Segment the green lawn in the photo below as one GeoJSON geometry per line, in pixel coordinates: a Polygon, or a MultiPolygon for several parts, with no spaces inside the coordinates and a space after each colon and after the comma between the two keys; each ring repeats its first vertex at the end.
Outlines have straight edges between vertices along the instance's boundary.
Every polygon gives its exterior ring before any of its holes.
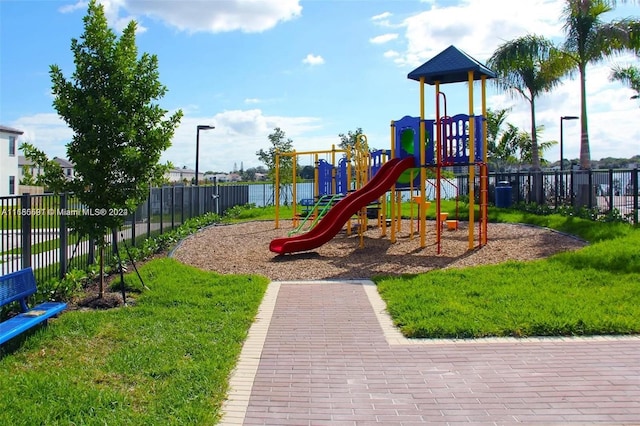
{"type": "MultiPolygon", "coordinates": [[[[102,311],[67,311],[46,328],[39,330],[24,340],[15,351],[5,354],[0,360],[0,424],[24,425],[43,424],[214,424],[219,416],[219,410],[227,389],[227,379],[235,363],[269,280],[258,276],[225,276],[196,269],[165,258],[150,262],[139,268],[149,289],[139,295],[132,306],[102,311]]],[[[129,274],[126,281],[131,285],[138,285],[136,274],[129,274]]]]}
{"type": "Polygon", "coordinates": [[[503,221],[512,220],[555,228],[589,240],[592,244],[578,251],[566,252],[536,262],[508,262],[500,265],[438,271],[400,278],[378,277],[374,280],[394,322],[406,336],[432,338],[447,337],[525,336],[624,334],[640,334],[640,230],[622,223],[599,223],[571,217],[551,216],[532,216],[513,211],[495,211],[494,215],[503,221]]]}

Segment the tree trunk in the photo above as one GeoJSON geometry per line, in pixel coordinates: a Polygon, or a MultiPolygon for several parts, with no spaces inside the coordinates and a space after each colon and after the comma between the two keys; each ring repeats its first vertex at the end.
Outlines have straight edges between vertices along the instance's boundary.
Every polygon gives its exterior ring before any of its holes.
{"type": "Polygon", "coordinates": [[[588,130],[587,106],[586,97],[586,80],[585,71],[586,65],[581,64],[579,67],[581,96],[581,133],[580,156],[580,165],[581,169],[586,170],[591,168],[590,148],[588,130]]]}
{"type": "Polygon", "coordinates": [[[104,244],[100,244],[100,251],[99,258],[100,256],[99,275],[100,275],[99,280],[99,289],[98,298],[103,298],[104,296],[104,252],[105,252],[104,248],[104,244]]]}
{"type": "Polygon", "coordinates": [[[533,170],[533,190],[532,201],[538,204],[543,204],[544,195],[543,194],[543,177],[541,171],[540,164],[539,149],[536,130],[535,109],[535,101],[533,93],[531,93],[530,105],[531,123],[531,155],[533,170]]]}

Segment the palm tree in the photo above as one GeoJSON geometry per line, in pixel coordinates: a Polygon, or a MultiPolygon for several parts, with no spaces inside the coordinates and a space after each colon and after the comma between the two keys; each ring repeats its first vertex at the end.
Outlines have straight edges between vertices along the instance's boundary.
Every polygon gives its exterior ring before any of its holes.
{"type": "Polygon", "coordinates": [[[543,93],[549,91],[560,83],[564,70],[557,65],[562,58],[551,41],[541,36],[533,35],[527,35],[500,45],[488,61],[487,65],[499,75],[496,84],[514,95],[520,95],[529,102],[531,114],[532,156],[532,163],[534,170],[540,170],[539,150],[536,135],[535,103],[538,96],[543,93]]]}
{"type": "Polygon", "coordinates": [[[608,0],[568,0],[563,14],[566,37],[563,47],[566,57],[572,68],[578,70],[580,81],[581,105],[581,137],[580,164],[582,169],[589,169],[591,165],[586,98],[586,68],[588,64],[599,62],[614,54],[638,47],[639,40],[638,33],[639,21],[630,19],[624,19],[608,22],[602,22],[602,15],[614,9],[616,2],[608,0]]]}
{"type": "Polygon", "coordinates": [[[519,146],[518,136],[521,131],[517,127],[510,123],[506,123],[506,118],[510,109],[508,108],[496,110],[488,109],[486,114],[487,126],[487,147],[490,166],[495,170],[502,171],[506,164],[516,164],[517,160],[515,156],[519,146]]]}
{"type": "MultiPolygon", "coordinates": [[[[527,35],[500,45],[488,61],[488,65],[498,74],[497,85],[505,89],[513,95],[519,95],[525,98],[530,104],[532,141],[531,148],[531,161],[534,171],[540,171],[540,159],[536,131],[535,105],[536,97],[560,84],[561,78],[567,69],[563,64],[564,59],[552,42],[544,37],[535,35],[527,35]]],[[[534,173],[533,201],[540,203],[543,199],[543,185],[541,173],[534,173]]]]}
{"type": "Polygon", "coordinates": [[[610,78],[613,81],[618,81],[628,85],[631,89],[635,91],[635,95],[631,99],[636,99],[640,98],[640,68],[634,66],[622,67],[618,66],[613,68],[610,78]]]}
{"type": "MultiPolygon", "coordinates": [[[[520,161],[522,163],[532,163],[532,154],[533,138],[531,134],[523,131],[519,133],[517,138],[520,161]]],[[[559,143],[554,140],[549,141],[539,142],[540,162],[547,165],[549,162],[542,157],[542,153],[543,153],[559,143]]],[[[541,125],[536,128],[535,135],[535,139],[539,140],[541,135],[544,130],[544,126],[541,125]]]]}

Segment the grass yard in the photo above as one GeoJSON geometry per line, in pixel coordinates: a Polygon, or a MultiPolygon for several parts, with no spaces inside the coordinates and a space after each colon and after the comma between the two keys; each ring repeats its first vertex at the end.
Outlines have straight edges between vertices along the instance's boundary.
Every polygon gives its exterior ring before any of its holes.
{"type": "MultiPolygon", "coordinates": [[[[169,258],[150,261],[139,269],[149,289],[136,296],[136,302],[128,307],[102,311],[67,311],[46,328],[39,330],[24,340],[16,351],[6,353],[0,360],[0,424],[24,425],[43,424],[212,424],[216,422],[227,387],[227,378],[235,364],[248,330],[254,318],[268,282],[265,278],[257,276],[224,276],[191,268],[169,258]]],[[[136,274],[129,274],[126,279],[129,286],[139,286],[136,274]]]]}
{"type": "Polygon", "coordinates": [[[498,265],[435,271],[425,274],[398,278],[378,277],[375,280],[394,322],[407,337],[439,338],[446,337],[463,338],[493,336],[565,336],[611,334],[636,334],[640,332],[640,229],[618,223],[599,223],[571,217],[526,215],[518,212],[504,212],[499,219],[547,226],[580,236],[595,243],[578,251],[562,253],[547,259],[534,262],[510,262],[498,265]]]}

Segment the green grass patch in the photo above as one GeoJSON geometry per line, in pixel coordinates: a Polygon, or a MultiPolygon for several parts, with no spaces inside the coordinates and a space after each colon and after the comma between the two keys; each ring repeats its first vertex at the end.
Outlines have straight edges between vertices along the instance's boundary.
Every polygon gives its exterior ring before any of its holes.
{"type": "Polygon", "coordinates": [[[640,333],[640,273],[621,275],[589,268],[567,270],[562,262],[528,262],[509,262],[496,266],[487,266],[445,271],[437,271],[409,278],[382,279],[378,281],[378,288],[394,321],[407,337],[441,338],[446,337],[463,338],[497,336],[563,336],[640,333]]]}
{"type": "MultiPolygon", "coordinates": [[[[214,424],[219,416],[219,409],[227,391],[227,381],[269,281],[259,276],[225,276],[196,269],[166,258],[152,261],[139,268],[146,284],[150,289],[138,295],[133,306],[102,311],[71,311],[65,313],[46,328],[41,329],[27,337],[15,351],[5,354],[1,360],[0,424],[214,424]]],[[[126,276],[128,287],[138,286],[136,274],[126,276]]]]}
{"type": "Polygon", "coordinates": [[[560,253],[547,259],[531,262],[509,262],[497,265],[435,271],[424,274],[397,278],[377,277],[375,281],[394,322],[406,336],[431,338],[452,337],[461,338],[495,336],[534,336],[635,334],[640,333],[640,251],[640,229],[621,223],[603,223],[558,215],[538,216],[509,211],[493,212],[497,221],[529,223],[556,229],[580,236],[595,243],[580,250],[560,253]]]}

